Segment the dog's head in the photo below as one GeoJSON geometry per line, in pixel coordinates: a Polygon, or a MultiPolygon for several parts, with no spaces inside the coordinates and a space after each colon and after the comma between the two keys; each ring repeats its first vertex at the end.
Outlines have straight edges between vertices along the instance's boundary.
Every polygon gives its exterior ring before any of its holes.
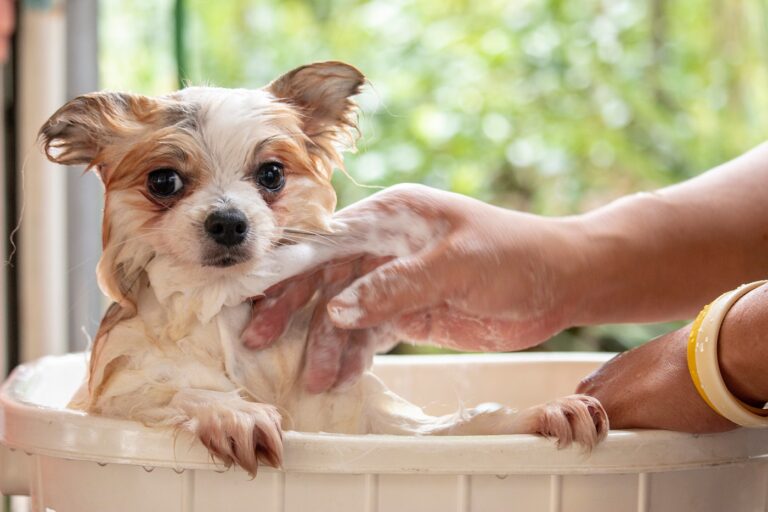
{"type": "Polygon", "coordinates": [[[330,183],[333,167],[342,165],[340,151],[353,146],[357,133],[354,102],[349,98],[359,92],[365,78],[351,65],[327,61],[297,68],[257,91],[191,87],[166,96],[152,98],[133,94],[106,92],[83,95],[62,106],[43,126],[39,135],[47,158],[61,164],[86,164],[100,176],[106,192],[103,226],[104,252],[97,271],[103,291],[119,304],[132,305],[136,282],[145,265],[156,256],[168,256],[180,269],[217,276],[247,272],[290,230],[321,232],[326,230],[337,199],[330,183]]]}

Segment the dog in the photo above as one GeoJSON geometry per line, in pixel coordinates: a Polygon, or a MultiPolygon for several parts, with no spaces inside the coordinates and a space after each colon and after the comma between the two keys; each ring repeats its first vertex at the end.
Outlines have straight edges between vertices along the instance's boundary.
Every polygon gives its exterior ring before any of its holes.
{"type": "MultiPolygon", "coordinates": [[[[563,446],[576,442],[590,448],[606,436],[609,419],[596,399],[579,394],[520,411],[488,404],[436,418],[391,392],[369,371],[347,388],[319,394],[308,393],[300,382],[312,304],[298,313],[279,342],[265,350],[253,351],[243,347],[239,336],[251,319],[250,299],[282,279],[336,256],[319,244],[291,244],[290,233],[332,233],[339,230],[333,220],[336,197],[330,181],[333,169],[342,167],[342,151],[353,147],[358,133],[354,98],[366,81],[358,69],[340,62],[322,62],[299,67],[257,90],[190,87],[158,98],[118,92],[98,92],[77,97],[55,112],[39,131],[43,151],[51,161],[65,165],[84,164],[99,176],[104,185],[103,252],[97,268],[99,287],[113,301],[104,316],[92,346],[87,378],[69,406],[96,415],[134,420],[153,427],[167,427],[191,432],[227,467],[235,463],[254,475],[260,462],[280,467],[283,429],[354,434],[457,435],[535,433],[554,438],[563,446]]],[[[339,245],[352,252],[363,249],[383,255],[402,255],[428,245],[436,235],[405,212],[399,222],[409,222],[413,234],[402,240],[385,240],[380,236],[388,227],[372,224],[370,232],[339,245]]]]}

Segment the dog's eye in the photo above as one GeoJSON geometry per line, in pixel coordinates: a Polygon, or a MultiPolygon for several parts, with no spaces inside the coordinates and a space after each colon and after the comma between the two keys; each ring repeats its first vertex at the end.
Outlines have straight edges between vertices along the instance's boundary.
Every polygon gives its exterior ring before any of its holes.
{"type": "Polygon", "coordinates": [[[183,189],[183,181],[177,172],[172,169],[158,169],[149,173],[147,181],[147,187],[151,194],[160,198],[167,198],[177,194],[183,189]]]}
{"type": "Polygon", "coordinates": [[[284,167],[281,163],[275,162],[267,162],[260,165],[256,172],[255,177],[258,184],[272,192],[279,191],[285,185],[284,167]]]}

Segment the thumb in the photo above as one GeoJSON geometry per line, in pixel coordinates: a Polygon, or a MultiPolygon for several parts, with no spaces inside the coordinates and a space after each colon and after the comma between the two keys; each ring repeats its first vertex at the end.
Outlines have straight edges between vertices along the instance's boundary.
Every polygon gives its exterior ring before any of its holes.
{"type": "Polygon", "coordinates": [[[346,329],[361,329],[375,326],[403,313],[430,307],[438,303],[443,295],[445,276],[435,272],[429,257],[411,256],[393,260],[358,279],[328,303],[327,309],[332,322],[338,327],[346,329]]]}

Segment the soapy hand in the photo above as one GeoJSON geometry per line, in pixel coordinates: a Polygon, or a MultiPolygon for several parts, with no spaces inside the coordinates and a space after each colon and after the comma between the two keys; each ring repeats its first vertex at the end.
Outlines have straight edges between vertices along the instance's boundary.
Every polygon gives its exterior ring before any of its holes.
{"type": "Polygon", "coordinates": [[[310,391],[321,392],[331,387],[341,387],[352,381],[370,366],[372,357],[377,350],[384,352],[399,342],[391,329],[382,328],[353,330],[340,329],[333,324],[325,311],[329,300],[360,276],[369,272],[391,258],[366,255],[353,255],[345,258],[333,260],[316,269],[277,284],[266,291],[263,297],[255,299],[253,309],[253,321],[242,335],[243,342],[250,348],[259,349],[267,347],[279,338],[286,328],[294,312],[301,308],[318,293],[319,297],[310,322],[305,377],[305,384],[310,391]]]}
{"type": "Polygon", "coordinates": [[[570,311],[575,302],[577,287],[566,286],[578,272],[579,250],[573,245],[579,238],[567,220],[545,218],[501,209],[470,198],[417,185],[401,185],[386,190],[337,213],[335,218],[352,236],[376,226],[387,226],[386,235],[394,247],[400,242],[409,250],[394,250],[400,257],[361,255],[339,259],[272,287],[254,305],[254,321],[243,334],[243,343],[252,348],[264,348],[280,337],[293,313],[307,303],[317,290],[322,294],[311,323],[304,379],[309,390],[319,392],[350,382],[369,366],[374,350],[388,348],[398,340],[433,344],[468,351],[494,351],[517,350],[536,345],[568,325],[570,311]]]}

